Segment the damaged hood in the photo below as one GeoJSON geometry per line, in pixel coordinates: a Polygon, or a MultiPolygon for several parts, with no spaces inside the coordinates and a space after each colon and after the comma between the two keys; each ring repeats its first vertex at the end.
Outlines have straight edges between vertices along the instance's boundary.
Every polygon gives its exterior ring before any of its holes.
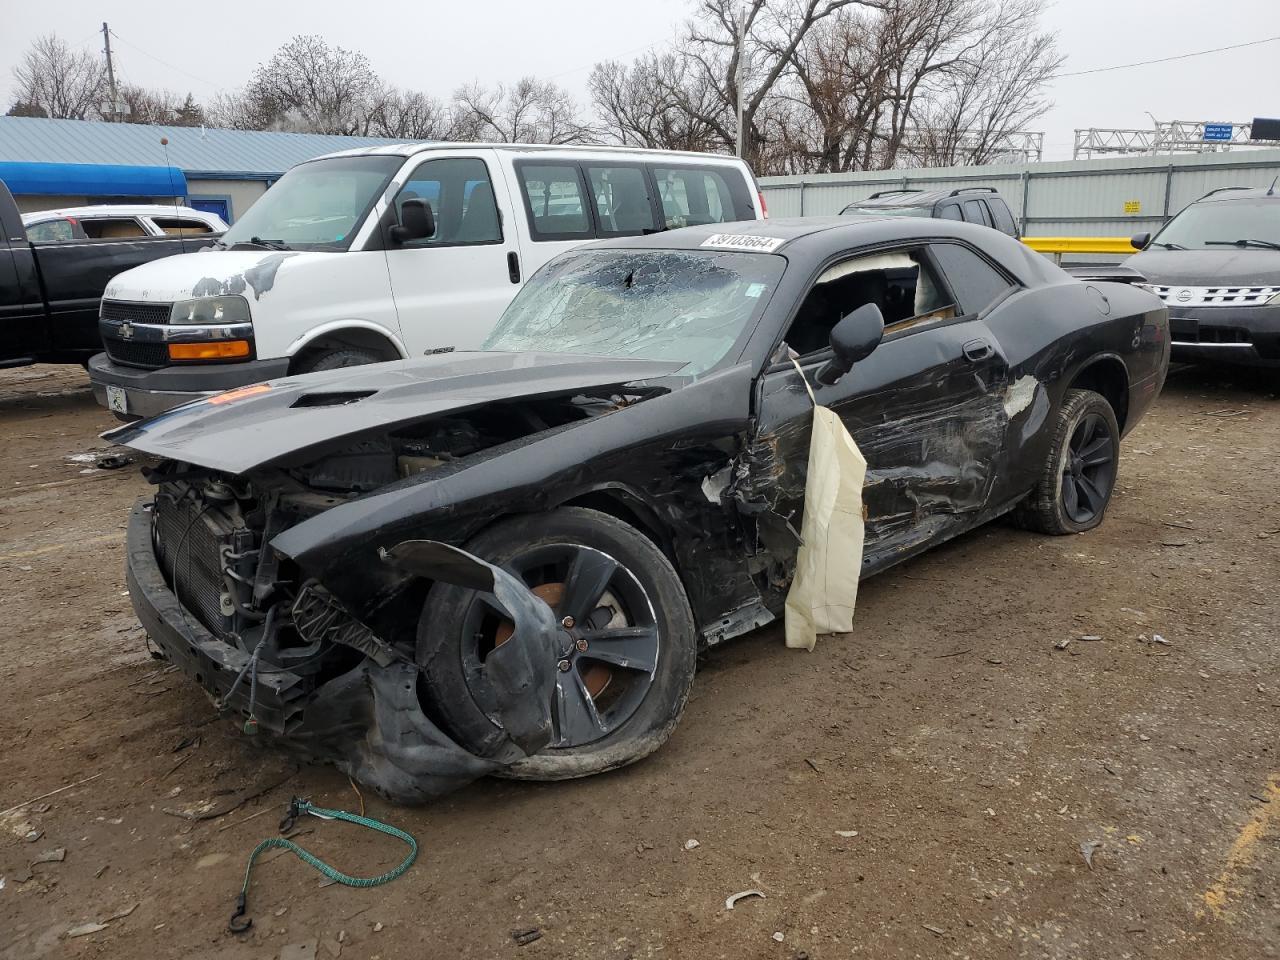
{"type": "Polygon", "coordinates": [[[459,412],[491,402],[559,395],[613,387],[674,374],[682,363],[542,353],[467,352],[340,369],[270,381],[185,404],[151,419],[106,432],[104,438],[144,453],[234,474],[277,462],[295,460],[341,446],[369,431],[391,429],[450,412],[459,412]]]}
{"type": "Polygon", "coordinates": [[[318,261],[331,269],[334,255],[329,253],[255,250],[247,251],[207,249],[199,252],[167,257],[144,264],[116,275],[105,289],[103,298],[143,302],[170,302],[193,298],[235,294],[255,302],[273,288],[286,263],[292,270],[318,261]]]}

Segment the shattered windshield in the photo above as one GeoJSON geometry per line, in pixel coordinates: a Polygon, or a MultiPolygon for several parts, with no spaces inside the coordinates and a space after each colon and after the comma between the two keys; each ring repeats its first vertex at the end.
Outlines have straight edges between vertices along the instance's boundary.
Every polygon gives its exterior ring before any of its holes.
{"type": "Polygon", "coordinates": [[[718,364],[744,335],[768,299],[785,265],[780,257],[760,254],[701,251],[602,249],[569,253],[539,271],[513,300],[482,348],[503,351],[536,351],[684,362],[681,374],[696,375],[718,364]]]}
{"type": "Polygon", "coordinates": [[[221,245],[249,244],[270,249],[332,251],[346,251],[365,216],[392,176],[404,162],[402,157],[377,156],[334,157],[305,163],[292,168],[249,208],[221,238],[221,245]]]}

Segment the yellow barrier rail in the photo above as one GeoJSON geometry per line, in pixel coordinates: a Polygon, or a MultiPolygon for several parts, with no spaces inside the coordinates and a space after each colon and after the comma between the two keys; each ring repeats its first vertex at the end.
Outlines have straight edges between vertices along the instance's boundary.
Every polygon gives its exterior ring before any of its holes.
{"type": "Polygon", "coordinates": [[[1022,242],[1037,252],[1044,254],[1053,254],[1058,259],[1064,254],[1113,254],[1130,255],[1136,252],[1128,237],[1073,237],[1023,237],[1022,242]]]}

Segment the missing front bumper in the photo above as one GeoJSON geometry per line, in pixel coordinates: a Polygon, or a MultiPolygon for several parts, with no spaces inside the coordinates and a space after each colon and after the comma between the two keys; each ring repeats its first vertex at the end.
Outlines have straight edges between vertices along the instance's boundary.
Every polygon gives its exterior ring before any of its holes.
{"type": "MultiPolygon", "coordinates": [[[[513,679],[520,691],[512,697],[513,715],[526,717],[524,731],[500,759],[481,757],[466,751],[426,716],[419,701],[417,664],[400,660],[382,666],[367,657],[352,669],[321,683],[292,671],[259,672],[252,711],[260,732],[287,751],[305,760],[328,763],[392,800],[408,803],[421,802],[447,793],[506,766],[545,745],[547,739],[528,736],[529,728],[542,726],[537,716],[546,711],[549,719],[550,687],[540,670],[513,679]]],[[[137,616],[162,654],[198,683],[225,711],[249,717],[250,684],[234,682],[249,661],[250,655],[211,633],[184,608],[162,574],[152,547],[150,502],[139,502],[131,513],[127,533],[127,586],[137,616]]]]}

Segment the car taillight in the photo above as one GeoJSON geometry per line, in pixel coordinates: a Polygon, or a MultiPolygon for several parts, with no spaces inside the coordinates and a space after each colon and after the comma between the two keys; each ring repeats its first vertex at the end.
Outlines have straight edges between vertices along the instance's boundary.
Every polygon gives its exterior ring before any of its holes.
{"type": "Polygon", "coordinates": [[[769,216],[766,201],[762,192],[758,191],[758,197],[762,213],[762,218],[767,220],[769,216]]]}

